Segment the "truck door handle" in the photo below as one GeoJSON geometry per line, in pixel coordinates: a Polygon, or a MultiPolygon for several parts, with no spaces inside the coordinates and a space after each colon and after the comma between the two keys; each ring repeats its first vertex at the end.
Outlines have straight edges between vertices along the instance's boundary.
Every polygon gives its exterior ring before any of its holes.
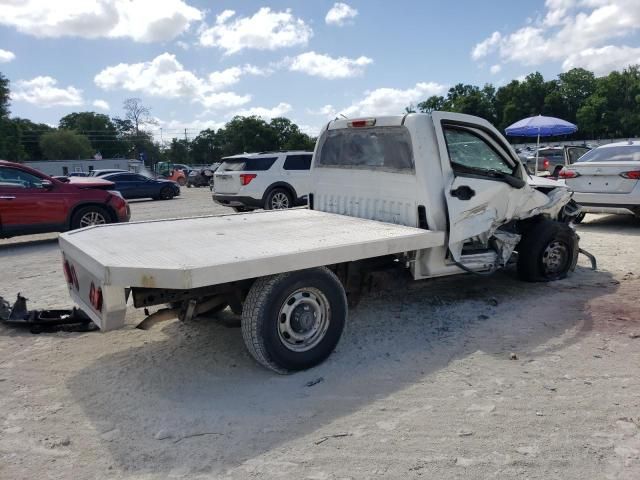
{"type": "Polygon", "coordinates": [[[457,197],[461,200],[468,200],[475,196],[475,191],[468,186],[460,186],[456,189],[449,192],[453,197],[457,197]]]}
{"type": "Polygon", "coordinates": [[[16,198],[15,196],[0,196],[0,199],[5,200],[12,200],[16,198]]]}

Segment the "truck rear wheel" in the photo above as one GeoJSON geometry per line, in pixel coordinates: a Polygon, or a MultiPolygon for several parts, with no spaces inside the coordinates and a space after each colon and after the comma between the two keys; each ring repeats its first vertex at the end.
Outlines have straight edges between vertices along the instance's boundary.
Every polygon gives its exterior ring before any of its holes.
{"type": "Polygon", "coordinates": [[[331,354],[338,342],[343,331],[347,313],[347,304],[345,290],[335,274],[326,268],[322,267],[259,278],[252,287],[243,305],[242,316],[242,332],[245,343],[252,356],[262,365],[279,373],[286,373],[310,368],[322,362],[331,354]]]}
{"type": "Polygon", "coordinates": [[[533,282],[540,282],[558,280],[566,277],[569,271],[575,268],[579,248],[577,236],[573,229],[565,223],[549,220],[543,220],[534,224],[523,236],[517,247],[518,255],[518,262],[517,267],[519,277],[523,280],[533,282]]]}

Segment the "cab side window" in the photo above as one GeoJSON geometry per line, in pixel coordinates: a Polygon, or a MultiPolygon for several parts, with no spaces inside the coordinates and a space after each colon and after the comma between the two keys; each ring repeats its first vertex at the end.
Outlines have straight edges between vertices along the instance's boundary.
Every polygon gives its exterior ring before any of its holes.
{"type": "Polygon", "coordinates": [[[507,162],[497,151],[480,136],[473,132],[467,129],[449,126],[444,126],[444,134],[450,159],[454,172],[474,171],[480,174],[484,171],[489,172],[498,172],[510,175],[514,172],[514,167],[507,162]]]}
{"type": "Polygon", "coordinates": [[[42,188],[42,179],[29,173],[16,169],[4,167],[0,167],[0,188],[4,187],[17,188],[22,188],[26,189],[31,188],[42,188]]]}

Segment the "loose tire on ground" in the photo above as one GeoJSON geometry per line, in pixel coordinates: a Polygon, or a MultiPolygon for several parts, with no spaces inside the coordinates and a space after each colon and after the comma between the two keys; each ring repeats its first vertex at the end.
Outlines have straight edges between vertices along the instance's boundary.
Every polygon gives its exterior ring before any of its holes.
{"type": "Polygon", "coordinates": [[[285,209],[293,207],[293,199],[291,194],[287,190],[280,188],[275,188],[267,195],[264,208],[267,210],[278,209],[285,209]]]}
{"type": "Polygon", "coordinates": [[[243,305],[242,320],[242,332],[245,343],[251,355],[262,365],[281,374],[310,368],[322,362],[332,353],[342,334],[347,314],[347,302],[344,288],[334,273],[326,268],[322,267],[259,278],[252,287],[243,305]]]}
{"type": "Polygon", "coordinates": [[[564,278],[575,268],[579,248],[577,236],[573,229],[568,225],[560,222],[549,220],[540,220],[533,225],[524,234],[516,249],[518,253],[517,269],[519,277],[523,280],[533,282],[541,282],[557,280],[564,278]]]}
{"type": "Polygon", "coordinates": [[[111,223],[111,218],[108,212],[105,208],[98,206],[88,206],[79,209],[73,216],[71,222],[71,229],[73,230],[90,226],[111,223]]]}

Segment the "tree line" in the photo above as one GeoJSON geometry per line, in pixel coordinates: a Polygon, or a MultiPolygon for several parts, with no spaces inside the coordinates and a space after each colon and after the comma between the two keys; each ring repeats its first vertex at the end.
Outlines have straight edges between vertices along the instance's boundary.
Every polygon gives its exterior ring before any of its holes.
{"type": "Polygon", "coordinates": [[[614,71],[605,76],[597,77],[590,71],[578,67],[560,74],[554,79],[546,81],[540,72],[531,73],[521,80],[514,80],[498,88],[488,83],[482,87],[460,83],[450,88],[445,96],[433,96],[415,105],[407,106],[407,111],[430,112],[434,110],[443,110],[480,116],[488,120],[501,131],[518,120],[539,114],[563,119],[576,124],[580,130],[569,138],[576,139],[598,139],[634,137],[640,135],[640,67],[633,66],[620,71],[614,71]]]}
{"type": "Polygon", "coordinates": [[[149,128],[156,125],[147,107],[137,98],[126,99],[123,103],[123,118],[88,111],[71,113],[61,118],[56,128],[26,119],[10,116],[10,99],[9,80],[0,73],[0,158],[17,162],[53,159],[71,159],[92,158],[98,153],[104,158],[139,158],[151,165],[161,161],[191,164],[211,164],[226,156],[247,152],[274,150],[313,150],[315,139],[300,131],[299,127],[286,117],[273,118],[269,123],[257,116],[235,117],[221,128],[203,130],[193,139],[182,139],[174,138],[167,144],[160,143],[152,134],[149,128]]]}
{"type": "MultiPolygon", "coordinates": [[[[316,140],[301,132],[296,124],[285,118],[275,118],[268,122],[258,117],[235,117],[222,128],[202,130],[194,139],[173,139],[167,144],[160,144],[149,130],[154,124],[148,108],[137,98],[125,99],[122,118],[91,112],[75,112],[61,118],[57,128],[22,118],[10,117],[10,92],[8,79],[0,73],[0,158],[16,161],[51,159],[91,158],[97,151],[105,158],[143,158],[149,163],[168,161],[176,163],[207,164],[236,153],[286,149],[312,149],[316,140]]],[[[600,139],[634,137],[640,135],[640,66],[634,66],[599,77],[586,69],[576,68],[560,74],[555,79],[547,80],[537,71],[522,79],[514,80],[498,88],[491,84],[480,86],[460,83],[450,88],[445,96],[433,96],[406,108],[406,112],[440,110],[471,114],[485,118],[503,131],[509,125],[523,118],[540,114],[561,118],[578,125],[579,130],[571,139],[600,139]]]]}

